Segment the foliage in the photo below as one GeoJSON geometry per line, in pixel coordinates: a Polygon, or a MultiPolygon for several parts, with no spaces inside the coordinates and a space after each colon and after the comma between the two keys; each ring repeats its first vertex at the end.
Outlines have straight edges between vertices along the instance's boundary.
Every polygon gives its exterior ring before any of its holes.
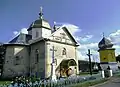
{"type": "Polygon", "coordinates": [[[119,61],[120,63],[120,55],[116,56],[116,61],[119,61]]]}
{"type": "MultiPolygon", "coordinates": [[[[89,72],[80,72],[79,75],[89,75],[91,73],[89,72]]],[[[98,72],[92,72],[92,74],[98,74],[98,72]]]]}
{"type": "Polygon", "coordinates": [[[0,84],[10,84],[11,81],[0,81],[0,84]]]}

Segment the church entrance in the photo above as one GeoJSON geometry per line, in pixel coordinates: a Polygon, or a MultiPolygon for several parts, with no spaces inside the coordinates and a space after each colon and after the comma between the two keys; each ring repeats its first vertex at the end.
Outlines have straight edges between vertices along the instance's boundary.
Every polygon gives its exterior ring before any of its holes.
{"type": "Polygon", "coordinates": [[[73,59],[69,59],[67,60],[63,60],[60,64],[60,77],[68,77],[72,75],[76,74],[76,69],[77,65],[75,60],[73,59]]]}

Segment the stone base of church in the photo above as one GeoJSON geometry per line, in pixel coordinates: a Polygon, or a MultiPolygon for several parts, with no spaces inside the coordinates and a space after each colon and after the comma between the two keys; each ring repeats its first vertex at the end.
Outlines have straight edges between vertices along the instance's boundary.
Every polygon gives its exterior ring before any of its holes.
{"type": "Polygon", "coordinates": [[[100,65],[102,70],[106,70],[108,67],[108,65],[113,72],[114,72],[118,70],[118,67],[117,62],[101,62],[100,65]]]}

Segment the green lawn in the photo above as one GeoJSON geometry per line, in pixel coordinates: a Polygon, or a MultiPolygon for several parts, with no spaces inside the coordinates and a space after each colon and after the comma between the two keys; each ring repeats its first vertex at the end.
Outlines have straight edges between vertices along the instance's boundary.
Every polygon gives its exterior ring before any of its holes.
{"type": "Polygon", "coordinates": [[[0,81],[0,84],[10,84],[11,81],[0,81]]]}

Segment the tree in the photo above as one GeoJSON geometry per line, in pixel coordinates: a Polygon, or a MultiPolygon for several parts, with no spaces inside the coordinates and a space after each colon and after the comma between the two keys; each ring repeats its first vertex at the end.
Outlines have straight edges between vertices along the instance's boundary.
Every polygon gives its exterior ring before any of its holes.
{"type": "Polygon", "coordinates": [[[119,61],[120,63],[120,55],[119,55],[117,56],[116,57],[116,61],[118,62],[119,61]]]}

